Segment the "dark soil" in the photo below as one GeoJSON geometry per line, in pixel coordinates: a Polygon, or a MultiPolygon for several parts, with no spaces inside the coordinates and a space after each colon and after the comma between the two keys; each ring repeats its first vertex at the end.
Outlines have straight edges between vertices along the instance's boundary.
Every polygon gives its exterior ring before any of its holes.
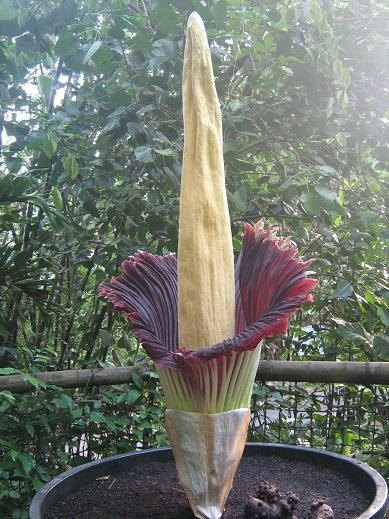
{"type": "MultiPolygon", "coordinates": [[[[160,463],[156,462],[133,468],[130,472],[111,475],[88,484],[58,503],[45,519],[193,519],[186,497],[180,486],[174,463],[160,463]]],[[[359,515],[368,507],[369,502],[362,489],[341,473],[309,463],[292,461],[277,457],[258,457],[243,458],[235,478],[233,489],[227,501],[223,519],[242,519],[244,515],[244,507],[250,495],[254,495],[261,481],[265,480],[278,486],[283,493],[294,493],[301,500],[296,509],[297,519],[308,519],[311,502],[322,500],[334,510],[334,519],[352,519],[359,515]]]]}

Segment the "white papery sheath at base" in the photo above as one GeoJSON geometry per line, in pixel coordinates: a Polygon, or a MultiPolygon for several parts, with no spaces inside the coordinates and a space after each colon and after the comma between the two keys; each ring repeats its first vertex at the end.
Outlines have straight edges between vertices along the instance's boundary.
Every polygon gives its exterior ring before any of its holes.
{"type": "Polygon", "coordinates": [[[250,417],[250,409],[243,408],[222,413],[208,414],[185,412],[170,409],[166,409],[165,420],[167,433],[173,452],[180,481],[186,493],[195,516],[202,519],[219,519],[223,513],[224,505],[233,484],[233,479],[244,449],[250,417]]]}

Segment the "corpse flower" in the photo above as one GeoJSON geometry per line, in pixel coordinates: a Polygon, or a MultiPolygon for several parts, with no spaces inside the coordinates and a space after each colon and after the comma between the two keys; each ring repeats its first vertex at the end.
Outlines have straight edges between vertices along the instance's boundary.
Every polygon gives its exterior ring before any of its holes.
{"type": "Polygon", "coordinates": [[[166,428],[175,458],[179,476],[195,516],[204,519],[217,519],[221,516],[245,443],[250,414],[249,407],[252,388],[259,361],[262,340],[277,333],[285,333],[289,317],[299,309],[303,303],[311,301],[310,291],[318,282],[308,278],[305,272],[312,260],[302,261],[290,239],[277,238],[277,228],[273,226],[264,227],[263,223],[245,226],[242,249],[235,266],[233,253],[223,165],[221,115],[214,82],[211,60],[206,34],[201,18],[195,12],[189,18],[183,70],[184,153],[181,193],[178,260],[174,254],[159,256],[140,251],[123,262],[121,274],[110,282],[100,284],[99,293],[132,321],[133,332],[155,364],[166,399],[166,428]]]}

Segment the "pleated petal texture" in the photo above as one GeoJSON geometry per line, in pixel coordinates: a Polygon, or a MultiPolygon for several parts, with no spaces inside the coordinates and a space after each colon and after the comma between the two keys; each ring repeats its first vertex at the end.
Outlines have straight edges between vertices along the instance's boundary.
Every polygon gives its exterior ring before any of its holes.
{"type": "Polygon", "coordinates": [[[122,263],[122,274],[112,279],[110,283],[101,283],[99,287],[99,295],[111,302],[116,310],[122,312],[131,319],[133,326],[133,333],[141,342],[147,353],[154,361],[159,362],[167,367],[177,367],[177,364],[171,354],[178,346],[177,301],[177,263],[175,255],[159,256],[144,252],[139,252],[122,263]]]}
{"type": "Polygon", "coordinates": [[[298,310],[304,302],[312,302],[312,297],[309,292],[317,285],[317,280],[308,278],[305,271],[313,260],[303,261],[297,255],[297,248],[291,245],[289,240],[276,237],[277,228],[271,225],[265,230],[260,222],[254,227],[246,223],[244,234],[242,251],[238,259],[235,277],[236,281],[236,335],[208,348],[197,351],[192,351],[181,349],[173,354],[184,368],[188,368],[188,362],[193,362],[194,357],[202,361],[207,361],[220,356],[254,349],[260,341],[277,333],[285,333],[288,325],[288,318],[298,310]]]}
{"type": "Polygon", "coordinates": [[[313,301],[310,292],[317,284],[317,280],[308,278],[305,272],[313,260],[303,261],[297,254],[297,248],[284,239],[276,237],[276,227],[270,226],[265,230],[259,225],[253,227],[247,223],[244,232],[242,251],[237,261],[235,274],[236,286],[236,335],[212,346],[200,350],[179,348],[178,339],[177,306],[177,263],[175,255],[163,256],[154,256],[148,253],[137,253],[123,263],[123,273],[108,283],[101,283],[98,294],[111,302],[115,308],[128,316],[133,321],[133,333],[140,340],[151,358],[166,368],[174,368],[189,371],[199,367],[196,361],[206,362],[221,356],[229,356],[233,353],[255,349],[261,340],[286,331],[289,317],[299,309],[303,303],[313,301]]]}
{"type": "MultiPolygon", "coordinates": [[[[302,302],[311,301],[309,291],[317,284],[316,280],[308,279],[305,273],[306,268],[311,264],[313,260],[303,261],[297,257],[297,247],[290,245],[290,240],[277,237],[277,229],[274,225],[264,229],[261,221],[254,227],[246,223],[242,251],[239,263],[239,286],[241,294],[241,309],[245,319],[245,326],[253,324],[277,306],[278,302],[285,301],[297,295],[302,302]]],[[[286,331],[287,321],[285,320],[280,326],[280,331],[286,331]]]]}

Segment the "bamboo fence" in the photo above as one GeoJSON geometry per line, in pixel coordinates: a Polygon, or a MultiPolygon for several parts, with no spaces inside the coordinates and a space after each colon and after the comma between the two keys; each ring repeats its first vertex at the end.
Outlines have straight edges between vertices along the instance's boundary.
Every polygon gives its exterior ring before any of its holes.
{"type": "MultiPolygon", "coordinates": [[[[261,361],[257,372],[256,381],[262,381],[328,383],[334,383],[367,385],[389,385],[389,362],[311,361],[261,361]]],[[[53,385],[64,388],[73,388],[89,386],[101,386],[123,384],[130,382],[134,372],[140,373],[150,370],[150,366],[140,365],[141,366],[72,370],[32,373],[28,374],[48,385],[53,385]]],[[[0,376],[0,390],[7,390],[13,393],[25,393],[34,389],[34,385],[23,374],[0,376]]]]}

